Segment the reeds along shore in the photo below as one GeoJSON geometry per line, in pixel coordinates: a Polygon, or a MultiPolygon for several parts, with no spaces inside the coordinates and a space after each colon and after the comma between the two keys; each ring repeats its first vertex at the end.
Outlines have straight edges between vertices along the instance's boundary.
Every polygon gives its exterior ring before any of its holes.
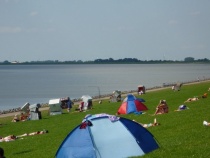
{"type": "MultiPolygon", "coordinates": [[[[174,85],[178,84],[174,82],[172,83],[163,83],[163,85],[161,86],[157,86],[150,88],[146,88],[146,92],[159,90],[171,87],[174,85]]],[[[190,84],[198,84],[202,82],[206,82],[210,81],[210,78],[205,78],[201,79],[197,78],[199,79],[185,82],[178,82],[181,83],[182,85],[185,84],[183,85],[190,84]]],[[[0,115],[5,115],[5,117],[7,116],[4,114],[10,114],[15,115],[12,113],[16,113],[21,111],[21,107],[17,107],[19,108],[15,108],[1,111],[0,109],[0,115]]],[[[93,96],[93,101],[96,100],[94,101],[100,100],[107,99],[113,94],[105,94],[103,95],[97,96],[93,96]]],[[[130,93],[134,94],[136,93],[137,95],[137,90],[131,90],[129,91],[124,91],[122,92],[122,96],[126,96],[125,95],[130,93]]],[[[79,99],[71,99],[74,103],[75,104],[79,104],[79,103],[81,100],[81,98],[77,98],[79,99]]],[[[41,103],[41,108],[43,108],[48,107],[48,103],[41,103]]]]}

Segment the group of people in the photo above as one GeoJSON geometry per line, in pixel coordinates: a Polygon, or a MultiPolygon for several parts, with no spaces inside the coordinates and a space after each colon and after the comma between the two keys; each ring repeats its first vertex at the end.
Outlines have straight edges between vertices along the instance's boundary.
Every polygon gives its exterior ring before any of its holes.
{"type": "MultiPolygon", "coordinates": [[[[48,133],[48,130],[41,130],[43,131],[38,131],[30,133],[25,133],[21,135],[15,136],[16,135],[11,135],[4,137],[0,137],[0,142],[6,142],[13,141],[19,138],[21,138],[27,136],[31,136],[35,135],[44,134],[48,133]]],[[[158,105],[154,114],[155,115],[167,113],[169,112],[169,108],[166,102],[166,100],[160,100],[159,104],[158,105]]],[[[133,121],[138,123],[145,128],[154,127],[154,126],[158,126],[161,124],[159,123],[158,123],[156,118],[155,118],[153,123],[143,124],[145,123],[140,123],[135,120],[133,120],[133,121]]],[[[14,117],[12,121],[13,122],[24,121],[28,119],[28,116],[21,112],[20,119],[17,114],[14,117]]],[[[84,110],[84,102],[81,102],[77,110],[81,112],[84,110]]],[[[180,105],[178,109],[174,111],[179,111],[187,109],[187,106],[185,105],[180,105]]],[[[192,97],[194,98],[190,98],[185,101],[186,102],[196,101],[200,99],[197,97],[192,97]]],[[[67,109],[69,112],[72,107],[72,102],[67,102],[67,109]]],[[[4,151],[1,147],[0,149],[0,158],[5,158],[4,155],[4,151]]],[[[206,126],[210,126],[210,122],[204,121],[203,120],[203,125],[206,126]]],[[[89,102],[88,108],[92,108],[92,102],[89,102]]],[[[203,93],[205,94],[201,97],[203,98],[205,98],[207,97],[207,93],[203,93]]],[[[99,101],[99,103],[100,105],[102,101],[99,101]]]]}
{"type": "Polygon", "coordinates": [[[199,98],[198,97],[194,97],[193,98],[189,98],[184,102],[187,103],[185,102],[190,102],[199,100],[199,98]]]}
{"type": "MultiPolygon", "coordinates": [[[[168,113],[169,109],[167,104],[166,101],[167,100],[160,100],[160,102],[158,106],[157,105],[156,110],[154,114],[154,115],[166,113],[168,113]]],[[[199,97],[192,97],[194,98],[189,98],[183,103],[195,101],[199,100],[199,97]]],[[[185,105],[180,105],[178,109],[174,111],[181,111],[189,108],[185,105]]],[[[209,93],[205,93],[200,97],[203,98],[207,98],[208,94],[209,93]]]]}
{"type": "Polygon", "coordinates": [[[29,119],[29,115],[27,114],[21,113],[19,118],[18,114],[15,114],[14,119],[13,117],[12,122],[14,122],[25,121],[29,119]]]}
{"type": "MultiPolygon", "coordinates": [[[[167,100],[160,100],[160,102],[158,106],[157,105],[156,110],[154,114],[154,115],[168,113],[169,109],[167,104],[166,101],[167,100]]],[[[176,111],[180,111],[184,110],[189,109],[186,105],[182,104],[184,105],[180,105],[177,110],[173,110],[176,111]]],[[[199,98],[200,97],[192,97],[194,98],[189,98],[183,103],[190,102],[199,100],[199,98]]],[[[157,123],[156,125],[155,121],[153,124],[141,124],[146,127],[158,125],[157,123]]],[[[206,126],[210,126],[210,122],[204,121],[203,120],[203,125],[206,126]]],[[[209,93],[204,93],[200,98],[207,98],[208,94],[209,93]]],[[[210,91],[210,88],[207,90],[210,91]]]]}
{"type": "Polygon", "coordinates": [[[195,97],[189,98],[184,102],[187,102],[198,101],[200,97],[201,98],[207,98],[208,94],[209,93],[204,93],[203,95],[199,97],[195,97]]]}
{"type": "MultiPolygon", "coordinates": [[[[184,102],[187,102],[198,101],[199,99],[199,97],[192,97],[194,98],[189,98],[184,102]]],[[[208,122],[204,120],[203,123],[204,126],[210,126],[210,122],[208,122]]],[[[208,94],[209,93],[204,93],[200,98],[207,98],[208,94]]],[[[210,91],[210,88],[207,90],[210,91]]]]}
{"type": "MultiPolygon", "coordinates": [[[[160,102],[156,108],[156,110],[154,114],[155,115],[167,113],[169,112],[169,108],[166,102],[166,100],[160,100],[160,102]]],[[[180,111],[188,109],[189,108],[185,105],[180,105],[177,110],[174,111],[180,111]]]]}

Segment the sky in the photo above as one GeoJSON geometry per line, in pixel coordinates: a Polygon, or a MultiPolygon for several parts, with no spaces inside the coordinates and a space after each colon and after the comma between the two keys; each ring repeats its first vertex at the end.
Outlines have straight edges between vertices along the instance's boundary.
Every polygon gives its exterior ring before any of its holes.
{"type": "Polygon", "coordinates": [[[134,58],[141,60],[183,60],[187,57],[192,57],[196,59],[210,59],[210,0],[0,0],[0,61],[17,61],[21,62],[28,61],[36,61],[51,60],[68,61],[79,60],[86,61],[98,59],[107,59],[111,58],[115,59],[134,58]]]}

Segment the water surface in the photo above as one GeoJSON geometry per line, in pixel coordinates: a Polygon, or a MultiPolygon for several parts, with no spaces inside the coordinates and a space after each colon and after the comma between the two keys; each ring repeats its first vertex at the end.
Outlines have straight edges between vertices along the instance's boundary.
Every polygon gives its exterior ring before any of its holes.
{"type": "Polygon", "coordinates": [[[180,82],[193,81],[199,79],[210,78],[210,65],[206,64],[128,64],[130,65],[122,64],[112,64],[110,65],[6,65],[1,65],[0,68],[0,110],[4,110],[19,107],[23,105],[27,102],[31,104],[38,103],[47,103],[51,99],[68,96],[71,98],[79,98],[83,95],[87,95],[96,96],[100,94],[108,94],[115,90],[128,91],[137,89],[137,85],[142,84],[147,88],[158,86],[162,86],[165,83],[180,82]]]}

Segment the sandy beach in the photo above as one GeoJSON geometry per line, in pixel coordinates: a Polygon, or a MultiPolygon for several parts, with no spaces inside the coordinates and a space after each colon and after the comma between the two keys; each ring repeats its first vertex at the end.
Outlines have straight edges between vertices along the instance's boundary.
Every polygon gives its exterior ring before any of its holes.
{"type": "MultiPolygon", "coordinates": [[[[18,115],[22,112],[20,111],[16,111],[18,112],[14,112],[3,114],[0,115],[0,118],[9,117],[13,116],[17,114],[18,115]]],[[[172,87],[170,86],[166,86],[168,87],[160,87],[149,89],[146,90],[147,94],[149,92],[162,90],[164,89],[168,89],[172,87]]],[[[202,81],[196,81],[188,83],[183,83],[184,85],[199,84],[205,82],[210,82],[210,80],[204,80],[202,81]]],[[[107,97],[96,98],[98,99],[93,99],[93,102],[96,101],[109,99],[109,97],[105,96],[107,97]]],[[[49,110],[49,107],[43,107],[39,108],[40,111],[44,111],[49,110]]],[[[126,96],[128,93],[136,94],[136,92],[130,91],[132,92],[124,93],[123,92],[122,97],[126,96]]],[[[79,105],[80,102],[78,101],[79,102],[74,102],[74,105],[79,105]]]]}

